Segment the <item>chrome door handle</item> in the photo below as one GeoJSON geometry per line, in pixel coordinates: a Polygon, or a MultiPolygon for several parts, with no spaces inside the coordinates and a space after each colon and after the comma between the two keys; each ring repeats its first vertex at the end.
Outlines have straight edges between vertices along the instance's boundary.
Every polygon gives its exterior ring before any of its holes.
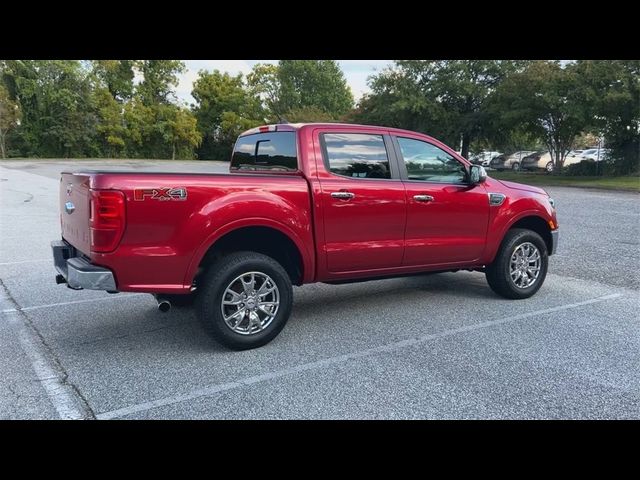
{"type": "Polygon", "coordinates": [[[434,201],[434,197],[430,195],[422,194],[418,195],[414,195],[413,197],[415,201],[420,202],[430,202],[434,201]]]}
{"type": "Polygon", "coordinates": [[[342,191],[338,191],[340,192],[333,192],[331,193],[331,197],[337,199],[347,200],[351,199],[355,197],[355,194],[350,192],[342,191]]]}

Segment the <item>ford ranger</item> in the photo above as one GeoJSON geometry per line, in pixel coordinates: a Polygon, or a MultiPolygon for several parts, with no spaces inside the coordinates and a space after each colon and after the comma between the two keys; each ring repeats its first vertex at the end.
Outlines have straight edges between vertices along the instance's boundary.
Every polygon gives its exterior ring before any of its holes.
{"type": "Polygon", "coordinates": [[[111,292],[147,292],[155,295],[161,310],[193,301],[203,328],[220,343],[232,349],[247,349],[267,344],[284,328],[292,309],[292,286],[316,282],[339,283],[423,273],[465,270],[484,272],[491,290],[509,299],[525,299],[536,293],[546,278],[549,256],[556,251],[559,233],[554,202],[541,188],[494,179],[447,146],[424,134],[392,128],[345,124],[279,124],[259,127],[240,134],[232,154],[229,174],[90,171],[62,172],[60,185],[61,239],[51,243],[58,281],[74,289],[93,289],[111,292]]]}

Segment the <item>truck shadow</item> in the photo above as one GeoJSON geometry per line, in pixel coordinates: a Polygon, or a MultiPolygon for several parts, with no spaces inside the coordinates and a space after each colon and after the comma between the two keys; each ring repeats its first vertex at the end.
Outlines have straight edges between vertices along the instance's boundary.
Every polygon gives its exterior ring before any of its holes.
{"type": "Polygon", "coordinates": [[[341,285],[316,284],[300,287],[294,290],[294,308],[297,313],[314,311],[319,308],[324,312],[329,308],[337,308],[350,302],[362,300],[366,301],[370,304],[392,302],[401,297],[414,294],[415,301],[428,300],[431,295],[454,297],[463,297],[467,299],[492,299],[499,298],[488,286],[480,274],[470,274],[465,278],[453,273],[435,274],[372,281],[341,285]]]}
{"type": "MultiPolygon", "coordinates": [[[[385,323],[390,306],[401,305],[405,308],[427,312],[430,302],[461,304],[462,299],[466,302],[477,300],[489,301],[498,298],[484,282],[484,277],[476,274],[477,278],[464,278],[459,274],[448,273],[398,278],[341,285],[313,284],[294,289],[294,302],[292,314],[288,327],[295,326],[296,331],[308,329],[313,325],[344,324],[344,319],[353,317],[356,308],[358,317],[362,316],[385,323]]],[[[70,333],[67,338],[76,347],[92,345],[97,348],[114,342],[126,345],[135,343],[138,349],[144,345],[147,350],[170,351],[184,349],[193,353],[204,351],[211,353],[231,353],[232,351],[220,345],[208,336],[197,320],[194,308],[174,307],[167,313],[161,313],[154,307],[149,308],[145,300],[145,305],[130,311],[131,315],[115,315],[111,313],[105,318],[96,318],[84,325],[81,332],[70,333]]],[[[292,329],[285,328],[284,333],[292,329]]]]}

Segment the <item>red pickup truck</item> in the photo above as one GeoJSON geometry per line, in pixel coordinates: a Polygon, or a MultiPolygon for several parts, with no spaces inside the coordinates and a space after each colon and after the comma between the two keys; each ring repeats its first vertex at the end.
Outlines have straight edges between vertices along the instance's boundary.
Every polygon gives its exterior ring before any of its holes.
{"type": "Polygon", "coordinates": [[[194,301],[203,327],[219,342],[233,349],[253,348],[269,342],[282,330],[292,310],[292,286],[315,282],[339,283],[428,272],[469,270],[485,272],[489,286],[500,296],[515,299],[529,298],[544,284],[549,256],[557,250],[558,230],[554,201],[541,188],[493,179],[442,143],[426,135],[393,128],[344,124],[279,124],[260,127],[241,133],[234,147],[229,174],[116,172],[110,171],[63,172],[60,185],[62,240],[51,242],[58,281],[74,289],[94,289],[112,292],[147,292],[155,295],[161,310],[194,301]]]}

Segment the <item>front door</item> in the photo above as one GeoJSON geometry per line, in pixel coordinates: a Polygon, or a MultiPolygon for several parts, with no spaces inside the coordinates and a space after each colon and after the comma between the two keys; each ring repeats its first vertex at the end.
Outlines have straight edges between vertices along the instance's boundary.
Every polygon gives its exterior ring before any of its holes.
{"type": "Polygon", "coordinates": [[[406,192],[407,210],[407,219],[403,265],[410,266],[448,264],[468,264],[480,258],[485,248],[489,216],[489,205],[488,196],[484,185],[469,185],[466,178],[466,170],[464,164],[438,146],[422,139],[397,136],[395,140],[399,155],[406,192]]]}
{"type": "Polygon", "coordinates": [[[389,152],[393,148],[389,135],[350,130],[346,132],[332,131],[320,131],[318,139],[325,168],[319,170],[319,176],[323,209],[324,235],[328,271],[333,273],[350,272],[400,267],[402,263],[406,212],[404,187],[395,163],[391,162],[389,152]]]}

